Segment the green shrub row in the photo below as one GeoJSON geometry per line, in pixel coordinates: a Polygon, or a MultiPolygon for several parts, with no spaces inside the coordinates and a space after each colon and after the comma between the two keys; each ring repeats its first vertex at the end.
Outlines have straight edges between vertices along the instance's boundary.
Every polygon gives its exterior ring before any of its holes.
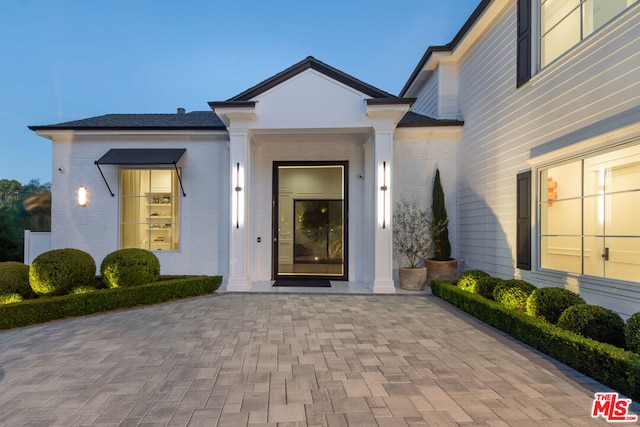
{"type": "Polygon", "coordinates": [[[177,278],[128,288],[106,289],[60,296],[50,297],[24,301],[18,304],[0,305],[0,330],[31,325],[58,319],[87,315],[116,309],[163,302],[174,299],[201,295],[215,292],[222,282],[222,276],[186,276],[182,278],[177,278]]]}
{"type": "Polygon", "coordinates": [[[640,397],[640,355],[609,344],[599,342],[568,331],[542,320],[508,308],[501,304],[460,289],[452,281],[436,280],[431,285],[433,294],[459,308],[482,321],[498,329],[567,365],[637,401],[640,397]]]}

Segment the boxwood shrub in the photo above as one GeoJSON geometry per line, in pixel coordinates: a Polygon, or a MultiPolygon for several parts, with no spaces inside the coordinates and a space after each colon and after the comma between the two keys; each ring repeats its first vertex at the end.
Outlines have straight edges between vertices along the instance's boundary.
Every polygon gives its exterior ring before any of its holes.
{"type": "Polygon", "coordinates": [[[562,312],[572,305],[585,304],[586,302],[583,298],[568,289],[556,287],[545,287],[534,290],[527,301],[526,308],[527,314],[541,319],[551,323],[556,324],[562,312]]]}
{"type": "Polygon", "coordinates": [[[461,274],[457,282],[457,286],[464,290],[474,293],[478,293],[477,290],[478,280],[484,277],[489,277],[489,274],[483,271],[479,270],[467,270],[461,274]]]}
{"type": "Polygon", "coordinates": [[[29,285],[29,267],[23,263],[11,261],[6,262],[0,262],[0,294],[18,294],[23,298],[34,298],[36,295],[29,285]]]}
{"type": "Polygon", "coordinates": [[[484,322],[498,329],[567,365],[637,401],[640,399],[640,355],[609,344],[599,342],[560,328],[547,322],[510,309],[501,304],[461,290],[450,281],[438,280],[432,282],[432,293],[484,322]]]}
{"type": "Polygon", "coordinates": [[[503,304],[508,308],[519,311],[525,311],[528,298],[537,288],[530,283],[519,279],[511,279],[509,280],[504,280],[495,287],[493,294],[494,300],[503,304]]]}
{"type": "Polygon", "coordinates": [[[16,293],[12,293],[14,294],[0,294],[0,305],[10,304],[19,302],[23,301],[23,297],[16,293]]]}
{"type": "Polygon", "coordinates": [[[557,325],[559,327],[598,341],[611,344],[623,348],[625,347],[624,322],[618,313],[613,311],[599,306],[587,304],[579,304],[568,307],[561,315],[558,320],[557,325]]]}
{"type": "Polygon", "coordinates": [[[476,293],[488,299],[493,300],[493,293],[496,287],[505,280],[499,278],[488,276],[490,277],[484,277],[480,278],[477,282],[477,286],[476,287],[477,291],[476,293]]]}
{"type": "Polygon", "coordinates": [[[30,266],[29,275],[29,280],[31,288],[39,295],[61,295],[66,293],[71,289],[78,286],[90,285],[94,280],[96,272],[96,265],[91,255],[83,251],[76,249],[66,248],[68,249],[57,249],[45,252],[36,257],[30,266]]]}
{"type": "Polygon", "coordinates": [[[156,255],[147,250],[135,248],[128,248],[115,251],[107,255],[101,263],[100,272],[104,282],[109,288],[126,287],[135,286],[156,281],[160,275],[160,263],[156,255]]]}
{"type": "Polygon", "coordinates": [[[636,353],[640,353],[640,312],[639,312],[632,315],[627,321],[625,325],[625,338],[627,349],[636,353]]]}
{"type": "Polygon", "coordinates": [[[222,281],[222,276],[187,276],[181,278],[157,282],[128,288],[106,289],[98,290],[94,292],[56,296],[31,300],[26,300],[18,304],[12,304],[0,306],[0,329],[7,329],[41,323],[53,320],[84,315],[145,304],[152,304],[167,301],[178,298],[183,298],[213,293],[218,289],[222,281]]]}

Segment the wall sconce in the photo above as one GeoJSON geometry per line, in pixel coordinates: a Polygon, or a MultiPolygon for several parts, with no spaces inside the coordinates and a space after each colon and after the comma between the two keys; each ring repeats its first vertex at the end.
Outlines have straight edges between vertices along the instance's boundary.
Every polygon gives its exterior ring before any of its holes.
{"type": "Polygon", "coordinates": [[[233,188],[235,192],[235,210],[234,214],[235,222],[235,227],[240,229],[241,218],[243,218],[243,208],[244,206],[242,198],[242,177],[240,164],[239,161],[236,165],[236,170],[233,188]]]}
{"type": "Polygon", "coordinates": [[[380,180],[382,184],[380,190],[382,193],[380,210],[382,226],[383,229],[386,229],[386,227],[390,213],[389,192],[389,174],[386,161],[383,161],[382,165],[381,174],[380,180]]]}
{"type": "Polygon", "coordinates": [[[83,207],[87,205],[88,199],[88,192],[87,187],[82,186],[78,188],[78,204],[83,207]]]}

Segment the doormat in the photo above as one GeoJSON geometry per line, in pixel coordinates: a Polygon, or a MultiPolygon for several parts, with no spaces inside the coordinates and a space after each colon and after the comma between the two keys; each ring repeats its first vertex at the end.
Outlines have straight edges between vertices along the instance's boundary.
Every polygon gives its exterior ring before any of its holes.
{"type": "Polygon", "coordinates": [[[274,287],[278,286],[287,287],[331,287],[329,280],[323,279],[277,279],[273,285],[274,287]]]}

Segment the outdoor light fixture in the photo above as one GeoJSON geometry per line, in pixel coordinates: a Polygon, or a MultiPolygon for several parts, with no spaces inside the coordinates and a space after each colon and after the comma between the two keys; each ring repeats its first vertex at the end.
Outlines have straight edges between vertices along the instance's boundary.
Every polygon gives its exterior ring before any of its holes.
{"type": "Polygon", "coordinates": [[[88,192],[87,187],[82,186],[78,188],[78,204],[83,207],[87,205],[88,199],[88,192]]]}
{"type": "Polygon", "coordinates": [[[236,165],[236,169],[234,186],[234,190],[236,195],[235,212],[235,227],[240,229],[240,220],[243,209],[243,205],[241,195],[242,189],[241,182],[242,184],[241,177],[241,171],[240,164],[239,161],[236,165]]]}
{"type": "Polygon", "coordinates": [[[383,160],[381,174],[381,179],[382,185],[379,189],[382,191],[381,204],[381,211],[380,209],[382,220],[382,228],[386,229],[389,214],[389,210],[388,189],[389,191],[388,182],[388,173],[387,162],[383,160]]]}

